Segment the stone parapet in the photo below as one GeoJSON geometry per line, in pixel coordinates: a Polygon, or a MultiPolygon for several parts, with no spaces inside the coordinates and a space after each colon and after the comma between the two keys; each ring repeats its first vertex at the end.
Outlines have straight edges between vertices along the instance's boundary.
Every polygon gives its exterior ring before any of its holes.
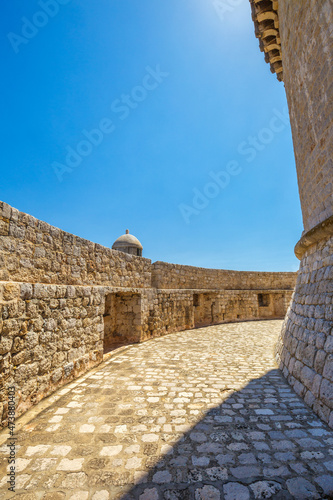
{"type": "Polygon", "coordinates": [[[152,264],[151,260],[111,249],[63,231],[31,216],[0,202],[0,281],[20,281],[30,283],[46,283],[51,284],[149,288],[216,289],[293,289],[296,279],[296,273],[247,272],[209,269],[158,262],[152,264]]]}
{"type": "Polygon", "coordinates": [[[103,285],[129,287],[151,287],[151,260],[117,251],[89,241],[61,230],[7,205],[0,201],[0,280],[7,281],[19,281],[31,283],[40,283],[78,285],[103,285]]]}
{"type": "Polygon", "coordinates": [[[152,286],[161,289],[174,289],[178,288],[183,289],[239,289],[237,290],[246,289],[250,290],[261,289],[288,289],[292,290],[295,286],[297,273],[289,272],[253,272],[211,269],[167,263],[158,261],[152,264],[152,286]]]}

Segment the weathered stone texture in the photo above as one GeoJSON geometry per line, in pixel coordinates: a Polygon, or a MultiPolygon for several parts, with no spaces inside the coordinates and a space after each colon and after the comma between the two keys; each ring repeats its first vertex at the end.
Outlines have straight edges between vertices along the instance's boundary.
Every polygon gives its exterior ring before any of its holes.
{"type": "Polygon", "coordinates": [[[292,386],[321,417],[332,426],[333,422],[333,309],[332,301],[333,295],[333,238],[311,247],[302,260],[293,299],[285,320],[280,340],[278,344],[277,355],[283,372],[292,386]]]}
{"type": "Polygon", "coordinates": [[[107,285],[127,287],[151,287],[151,260],[134,256],[110,249],[68,233],[15,209],[0,201],[0,280],[39,283],[85,285],[107,285]]]}
{"type": "Polygon", "coordinates": [[[283,372],[296,391],[329,425],[333,427],[333,396],[331,351],[333,343],[333,308],[332,304],[333,290],[333,217],[332,175],[333,167],[333,78],[332,73],[333,39],[332,33],[333,19],[333,6],[331,0],[298,0],[291,2],[287,0],[278,0],[278,21],[282,50],[283,73],[290,114],[304,227],[303,234],[295,249],[296,256],[302,258],[294,296],[285,321],[277,352],[283,372]]]}
{"type": "Polygon", "coordinates": [[[15,384],[17,392],[18,415],[63,384],[76,377],[101,361],[103,357],[103,337],[104,333],[103,318],[104,307],[103,298],[103,290],[97,288],[54,285],[28,285],[24,283],[0,282],[0,289],[0,339],[0,401],[3,405],[2,421],[6,421],[7,387],[15,384]]]}
{"type": "Polygon", "coordinates": [[[298,177],[299,188],[305,232],[309,230],[333,214],[332,193],[333,149],[333,81],[332,74],[333,40],[332,34],[333,18],[333,6],[331,0],[278,0],[279,23],[282,47],[284,79],[290,114],[298,177]],[[297,29],[295,29],[295,19],[297,19],[297,29]]]}
{"type": "Polygon", "coordinates": [[[204,289],[245,290],[286,289],[293,290],[295,285],[296,277],[296,273],[290,272],[248,272],[201,268],[197,267],[173,264],[158,261],[152,264],[152,286],[161,289],[204,289]]]}
{"type": "Polygon", "coordinates": [[[17,390],[18,415],[65,383],[86,371],[103,359],[103,352],[119,346],[143,341],[170,333],[200,326],[253,319],[283,317],[290,300],[292,292],[263,291],[271,298],[266,308],[259,306],[257,291],[230,290],[214,292],[203,290],[167,290],[86,286],[34,284],[11,282],[0,282],[0,364],[1,368],[0,401],[2,408],[2,424],[6,421],[7,388],[14,384],[17,390]]]}
{"type": "Polygon", "coordinates": [[[193,328],[193,291],[189,290],[167,290],[169,291],[150,289],[152,290],[146,291],[143,299],[142,318],[143,329],[142,332],[142,340],[146,340],[150,338],[157,337],[173,332],[184,330],[189,328],[193,328]]]}

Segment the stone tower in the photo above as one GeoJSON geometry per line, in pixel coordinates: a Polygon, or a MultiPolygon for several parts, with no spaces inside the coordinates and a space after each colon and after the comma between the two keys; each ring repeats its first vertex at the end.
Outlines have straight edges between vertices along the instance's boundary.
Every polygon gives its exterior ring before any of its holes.
{"type": "Polygon", "coordinates": [[[296,255],[301,261],[295,292],[284,325],[277,351],[278,360],[285,376],[296,392],[333,428],[333,194],[332,190],[333,172],[333,60],[333,3],[329,0],[250,0],[256,35],[271,69],[285,85],[290,115],[304,228],[302,235],[295,248],[296,255]]]}
{"type": "Polygon", "coordinates": [[[121,236],[116,240],[112,246],[112,249],[124,252],[129,254],[138,256],[142,256],[142,252],[143,248],[139,240],[134,236],[130,234],[128,228],[125,234],[121,236]]]}

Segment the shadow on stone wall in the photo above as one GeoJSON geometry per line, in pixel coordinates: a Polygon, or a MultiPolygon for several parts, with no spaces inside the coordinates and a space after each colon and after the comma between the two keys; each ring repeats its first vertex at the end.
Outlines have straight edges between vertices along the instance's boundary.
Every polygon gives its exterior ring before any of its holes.
{"type": "MultiPolygon", "coordinates": [[[[163,456],[157,456],[158,447],[154,442],[145,444],[144,449],[146,468],[150,468],[148,473],[143,473],[135,486],[122,496],[122,500],[176,500],[181,499],[210,500],[225,499],[230,500],[263,499],[269,498],[280,499],[304,498],[333,499],[332,458],[328,449],[333,442],[333,433],[296,394],[287,383],[279,370],[274,369],[258,379],[254,379],[241,390],[236,391],[229,387],[220,390],[226,394],[226,398],[222,404],[209,409],[198,423],[188,426],[181,438],[165,433],[162,438],[166,442],[162,448],[163,456]]],[[[98,483],[107,486],[113,483],[114,475],[108,477],[101,471],[98,483]]],[[[142,417],[142,423],[149,423],[149,417],[142,417]]],[[[195,420],[195,416],[189,414],[188,421],[195,420]]],[[[184,415],[180,409],[179,415],[184,415]]]]}
{"type": "Polygon", "coordinates": [[[276,347],[276,359],[287,381],[304,400],[329,426],[333,429],[333,344],[332,325],[333,309],[331,304],[332,286],[331,276],[327,273],[324,280],[325,269],[319,276],[320,282],[323,292],[317,302],[322,302],[315,306],[311,305],[312,299],[316,292],[316,285],[308,284],[304,285],[301,281],[309,281],[303,279],[302,272],[285,319],[276,347]]]}

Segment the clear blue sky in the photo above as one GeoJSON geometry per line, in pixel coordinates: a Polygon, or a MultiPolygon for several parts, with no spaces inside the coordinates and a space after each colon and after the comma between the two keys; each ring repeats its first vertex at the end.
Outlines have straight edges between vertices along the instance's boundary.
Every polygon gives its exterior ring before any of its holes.
{"type": "Polygon", "coordinates": [[[272,75],[255,38],[248,1],[220,0],[229,9],[218,12],[212,0],[39,0],[12,0],[3,3],[0,23],[2,59],[1,181],[0,199],[21,210],[71,233],[108,246],[128,228],[143,244],[144,256],[156,260],[207,267],[245,270],[297,271],[298,263],[292,249],[303,232],[289,119],[285,116],[286,102],[284,86],[272,75]]]}

